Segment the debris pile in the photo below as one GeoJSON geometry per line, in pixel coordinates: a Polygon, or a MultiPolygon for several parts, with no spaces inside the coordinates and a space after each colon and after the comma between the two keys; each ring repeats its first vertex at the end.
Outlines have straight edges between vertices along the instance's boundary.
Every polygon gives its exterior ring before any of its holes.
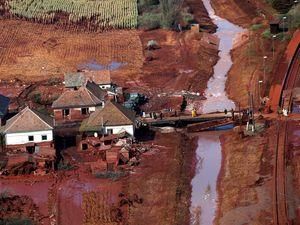
{"type": "Polygon", "coordinates": [[[153,146],[140,143],[133,143],[133,140],[130,138],[125,138],[115,139],[117,135],[108,135],[110,136],[100,138],[96,137],[86,137],[80,142],[79,151],[82,159],[84,160],[85,164],[89,166],[93,174],[98,174],[99,172],[112,171],[116,171],[119,169],[125,169],[129,167],[137,166],[139,164],[141,156],[144,153],[152,150],[153,146]],[[105,145],[105,141],[109,141],[109,144],[105,145]]]}

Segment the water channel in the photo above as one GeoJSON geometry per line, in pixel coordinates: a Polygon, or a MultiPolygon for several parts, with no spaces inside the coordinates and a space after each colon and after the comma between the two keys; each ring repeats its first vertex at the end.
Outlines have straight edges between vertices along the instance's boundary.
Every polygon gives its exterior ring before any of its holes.
{"type": "MultiPolygon", "coordinates": [[[[217,200],[218,196],[217,191],[217,181],[221,166],[222,157],[220,137],[221,133],[219,132],[207,132],[199,134],[198,145],[196,155],[198,160],[195,175],[191,183],[192,187],[191,206],[190,210],[191,214],[191,225],[212,225],[214,221],[217,205],[217,200]]],[[[229,110],[235,108],[234,102],[229,99],[225,91],[225,85],[228,71],[231,69],[232,63],[230,52],[233,47],[234,40],[239,33],[244,30],[240,27],[235,25],[224,19],[217,16],[211,5],[210,0],[202,0],[210,16],[218,27],[216,34],[220,38],[219,51],[219,60],[214,67],[214,73],[212,77],[208,82],[207,88],[205,92],[206,99],[203,104],[202,109],[202,113],[207,113],[219,111],[221,112],[225,109],[229,110]]]]}

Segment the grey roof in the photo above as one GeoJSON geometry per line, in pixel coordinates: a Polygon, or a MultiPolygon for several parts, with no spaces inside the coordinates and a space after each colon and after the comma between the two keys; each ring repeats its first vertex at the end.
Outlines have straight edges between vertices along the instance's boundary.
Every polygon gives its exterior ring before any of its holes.
{"type": "Polygon", "coordinates": [[[37,131],[50,130],[54,129],[53,128],[53,118],[47,115],[41,113],[35,110],[33,110],[28,107],[26,107],[16,115],[7,121],[5,126],[0,130],[5,133],[27,132],[37,131]]]}
{"type": "Polygon", "coordinates": [[[9,98],[5,96],[0,94],[0,116],[1,118],[4,117],[8,109],[10,100],[9,98]]]}
{"type": "Polygon", "coordinates": [[[96,97],[101,100],[104,100],[106,95],[107,95],[107,92],[102,89],[94,82],[88,81],[86,84],[86,88],[96,97]]]}
{"type": "Polygon", "coordinates": [[[64,77],[65,85],[65,87],[69,88],[76,87],[80,87],[84,85],[86,81],[86,79],[85,75],[81,72],[76,72],[78,73],[66,73],[64,77]]]}

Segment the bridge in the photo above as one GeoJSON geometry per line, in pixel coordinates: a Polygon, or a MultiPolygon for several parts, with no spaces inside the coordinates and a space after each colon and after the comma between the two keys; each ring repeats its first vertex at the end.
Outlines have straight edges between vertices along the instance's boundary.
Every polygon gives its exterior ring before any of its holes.
{"type": "MultiPolygon", "coordinates": [[[[156,118],[158,119],[150,118],[141,118],[140,117],[139,122],[146,124],[150,126],[187,126],[185,125],[192,124],[188,126],[196,125],[199,125],[200,123],[204,123],[208,125],[209,126],[221,126],[226,124],[230,121],[232,121],[232,114],[233,113],[229,112],[226,114],[223,112],[216,112],[218,113],[213,113],[197,115],[198,116],[183,115],[170,117],[156,118]],[[206,123],[208,122],[213,122],[212,124],[206,123]]],[[[239,115],[239,113],[235,112],[234,113],[235,117],[239,115]]]]}

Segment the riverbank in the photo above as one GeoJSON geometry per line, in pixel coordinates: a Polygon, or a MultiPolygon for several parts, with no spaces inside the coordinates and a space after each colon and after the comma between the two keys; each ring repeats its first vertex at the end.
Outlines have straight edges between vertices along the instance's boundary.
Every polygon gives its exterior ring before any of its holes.
{"type": "Polygon", "coordinates": [[[222,150],[222,165],[218,180],[218,193],[219,195],[218,208],[215,220],[215,224],[220,225],[247,224],[268,225],[272,225],[272,166],[274,143],[273,137],[275,126],[274,124],[266,132],[250,137],[241,138],[236,131],[230,131],[221,136],[222,150]]]}
{"type": "MultiPolygon", "coordinates": [[[[232,22],[242,26],[248,30],[244,34],[242,39],[231,52],[233,64],[228,74],[228,78],[226,84],[226,91],[230,99],[234,101],[237,106],[239,103],[242,108],[248,107],[248,93],[250,92],[254,94],[254,100],[255,106],[259,105],[259,93],[262,96],[268,96],[272,84],[278,79],[277,72],[279,62],[287,46],[288,40],[281,40],[280,35],[273,41],[271,35],[265,35],[266,30],[269,28],[269,22],[272,16],[275,12],[269,4],[256,0],[250,0],[245,2],[232,0],[224,0],[220,1],[212,0],[212,4],[215,10],[217,15],[220,15],[232,22]],[[263,65],[264,56],[266,56],[265,63],[265,76],[263,65]],[[261,79],[263,82],[259,88],[258,86],[261,79]],[[273,51],[273,45],[275,46],[273,51]]],[[[290,36],[287,33],[287,38],[290,36]]]]}

